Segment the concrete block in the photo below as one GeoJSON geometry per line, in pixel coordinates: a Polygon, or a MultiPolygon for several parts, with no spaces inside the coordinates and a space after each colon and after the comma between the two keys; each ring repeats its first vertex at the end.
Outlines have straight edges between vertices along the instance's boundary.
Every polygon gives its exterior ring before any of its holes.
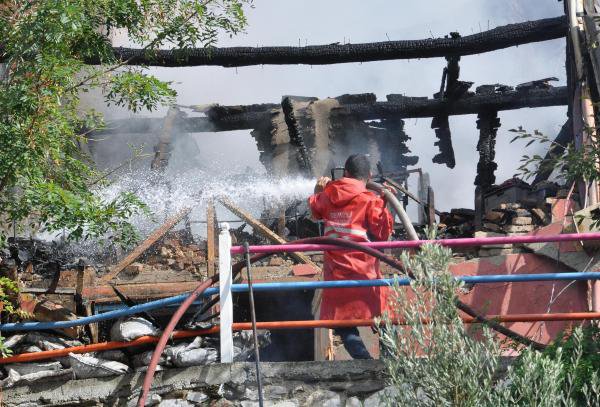
{"type": "Polygon", "coordinates": [[[530,232],[534,230],[534,226],[532,225],[508,225],[504,227],[504,231],[508,233],[526,233],[530,232]]]}
{"type": "Polygon", "coordinates": [[[521,204],[519,203],[502,203],[496,208],[503,210],[516,210],[521,208],[521,204]]]}
{"type": "Polygon", "coordinates": [[[306,406],[311,407],[343,407],[342,401],[340,395],[331,391],[325,390],[317,390],[310,395],[306,401],[306,406]]]}
{"type": "Polygon", "coordinates": [[[484,220],[487,220],[493,222],[500,222],[504,216],[504,213],[495,211],[488,211],[484,216],[484,220]]]}
{"type": "Polygon", "coordinates": [[[346,402],[345,407],[362,407],[363,405],[363,403],[356,397],[351,397],[346,400],[346,402]]]}
{"type": "Polygon", "coordinates": [[[288,390],[286,387],[277,385],[272,385],[270,386],[265,386],[263,390],[263,395],[265,399],[281,399],[286,398],[288,394],[288,390]]]}
{"type": "Polygon", "coordinates": [[[493,232],[500,232],[502,231],[502,227],[499,225],[494,223],[484,222],[483,224],[483,228],[489,230],[493,232]]]}
{"type": "Polygon", "coordinates": [[[364,407],[378,407],[386,404],[382,401],[386,398],[393,398],[397,397],[398,393],[398,389],[393,386],[389,386],[384,389],[372,395],[366,399],[363,404],[364,407]]]}
{"type": "Polygon", "coordinates": [[[194,407],[194,405],[186,400],[176,399],[166,399],[161,401],[158,405],[158,407],[194,407]]]}
{"type": "Polygon", "coordinates": [[[209,398],[207,395],[202,392],[193,391],[189,391],[186,396],[186,400],[190,401],[190,402],[199,404],[208,400],[209,398]]]}
{"type": "Polygon", "coordinates": [[[273,403],[269,401],[268,401],[264,404],[268,407],[298,407],[301,405],[300,404],[297,400],[293,399],[289,399],[291,400],[286,400],[273,403]]]}
{"type": "Polygon", "coordinates": [[[525,216],[517,216],[519,217],[514,217],[511,221],[512,225],[530,225],[532,224],[532,220],[531,217],[525,216]]]}

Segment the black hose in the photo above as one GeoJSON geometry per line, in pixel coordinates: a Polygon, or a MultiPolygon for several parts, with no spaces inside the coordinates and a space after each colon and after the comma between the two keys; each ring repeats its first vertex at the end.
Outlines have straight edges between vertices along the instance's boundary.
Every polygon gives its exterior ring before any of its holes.
{"type": "Polygon", "coordinates": [[[263,407],[264,405],[261,375],[260,370],[260,361],[258,345],[258,338],[256,324],[256,315],[252,282],[251,271],[251,262],[248,242],[245,242],[244,245],[248,283],[249,295],[249,302],[251,314],[252,329],[253,335],[254,348],[256,371],[259,402],[259,406],[263,407]]]}
{"type": "MultiPolygon", "coordinates": [[[[323,244],[340,246],[350,249],[364,252],[380,260],[414,280],[416,276],[409,270],[405,270],[404,266],[398,261],[372,248],[364,246],[358,243],[342,239],[322,237],[315,238],[303,239],[301,243],[310,244],[323,244]]],[[[508,328],[493,320],[487,318],[457,298],[454,301],[458,309],[464,312],[468,315],[472,317],[478,322],[482,323],[494,330],[526,346],[530,346],[534,349],[539,350],[545,349],[547,345],[532,340],[508,328]]]]}
{"type": "MultiPolygon", "coordinates": [[[[323,237],[316,237],[297,240],[293,243],[314,244],[326,244],[344,247],[350,249],[364,252],[378,259],[393,268],[406,275],[411,279],[415,279],[414,274],[409,270],[405,270],[403,264],[397,260],[384,254],[379,251],[352,241],[342,239],[323,237]]],[[[519,343],[537,350],[541,350],[545,349],[547,345],[538,342],[530,339],[502,325],[496,321],[490,319],[481,314],[465,303],[456,298],[455,301],[457,308],[481,323],[509,338],[519,343]]],[[[245,262],[239,262],[232,266],[234,276],[238,273],[246,266],[245,262]]],[[[258,261],[270,256],[272,253],[262,253],[254,256],[250,259],[251,263],[258,261]]],[[[206,304],[203,308],[209,309],[210,307],[218,302],[218,295],[211,302],[215,301],[213,305],[206,304]]]]}

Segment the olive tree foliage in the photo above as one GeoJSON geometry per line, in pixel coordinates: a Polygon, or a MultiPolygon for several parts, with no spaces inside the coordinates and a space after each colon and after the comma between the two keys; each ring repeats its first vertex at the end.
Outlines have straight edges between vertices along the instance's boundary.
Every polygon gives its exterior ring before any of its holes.
{"type": "Polygon", "coordinates": [[[449,249],[435,244],[426,244],[414,255],[402,254],[402,262],[415,276],[410,288],[393,286],[390,307],[394,315],[385,314],[380,332],[383,360],[387,369],[389,384],[396,390],[384,392],[381,402],[386,405],[435,406],[561,406],[600,405],[600,381],[597,373],[587,378],[582,391],[578,393],[574,385],[577,380],[576,374],[586,365],[581,328],[575,329],[571,336],[573,350],[564,355],[560,347],[550,355],[502,341],[487,328],[479,326],[470,329],[462,321],[454,301],[464,287],[462,282],[453,278],[447,269],[453,255],[449,249]],[[505,370],[503,366],[502,355],[507,348],[521,351],[520,358],[505,370]],[[394,324],[395,320],[403,320],[403,325],[394,324]]]}
{"type": "MultiPolygon", "coordinates": [[[[99,177],[80,147],[86,133],[103,126],[102,116],[95,112],[82,109],[79,96],[95,88],[101,89],[107,103],[134,111],[151,110],[174,101],[176,94],[170,85],[145,72],[144,67],[129,67],[126,61],[116,59],[107,36],[116,30],[125,30],[132,44],[145,49],[150,57],[156,49],[178,47],[184,53],[187,48],[213,45],[221,32],[231,35],[242,31],[246,23],[242,7],[251,0],[3,0],[0,4],[0,58],[6,65],[0,85],[0,221],[4,223],[34,219],[48,231],[65,230],[72,240],[111,234],[115,241],[130,245],[137,235],[127,220],[132,214],[146,210],[143,203],[130,193],[124,193],[109,201],[94,194],[90,187],[99,177]],[[86,60],[101,61],[98,65],[85,65],[86,60]]],[[[6,236],[0,232],[0,239],[5,240],[6,236]]]]}

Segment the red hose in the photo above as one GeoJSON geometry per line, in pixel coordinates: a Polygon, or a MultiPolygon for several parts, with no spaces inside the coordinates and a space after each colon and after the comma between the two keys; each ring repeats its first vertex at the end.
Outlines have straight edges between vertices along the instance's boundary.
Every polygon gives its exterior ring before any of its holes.
{"type": "Polygon", "coordinates": [[[197,297],[218,280],[218,275],[215,275],[198,286],[183,302],[174,314],[162,334],[154,351],[146,373],[142,387],[142,391],[138,403],[138,407],[144,407],[153,379],[154,374],[163,351],[176,325],[192,303],[196,300],[197,297]]]}
{"type": "MultiPolygon", "coordinates": [[[[149,393],[153,380],[154,374],[163,351],[174,330],[176,325],[196,298],[203,293],[206,289],[219,280],[219,275],[217,274],[212,277],[197,287],[181,304],[171,318],[167,326],[162,333],[154,351],[145,375],[140,396],[138,400],[138,407],[145,407],[145,401],[149,393]]],[[[246,262],[239,262],[232,266],[232,273],[234,276],[242,270],[246,262]]],[[[270,253],[254,255],[250,260],[254,262],[270,256],[270,253]]]]}

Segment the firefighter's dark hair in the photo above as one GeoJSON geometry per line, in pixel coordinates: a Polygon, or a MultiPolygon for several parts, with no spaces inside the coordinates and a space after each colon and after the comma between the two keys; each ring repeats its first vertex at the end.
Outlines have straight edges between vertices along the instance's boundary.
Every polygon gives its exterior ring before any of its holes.
{"type": "Polygon", "coordinates": [[[365,181],[369,179],[371,169],[369,160],[367,156],[363,154],[353,154],[346,160],[344,168],[347,173],[347,175],[353,178],[365,181]]]}

